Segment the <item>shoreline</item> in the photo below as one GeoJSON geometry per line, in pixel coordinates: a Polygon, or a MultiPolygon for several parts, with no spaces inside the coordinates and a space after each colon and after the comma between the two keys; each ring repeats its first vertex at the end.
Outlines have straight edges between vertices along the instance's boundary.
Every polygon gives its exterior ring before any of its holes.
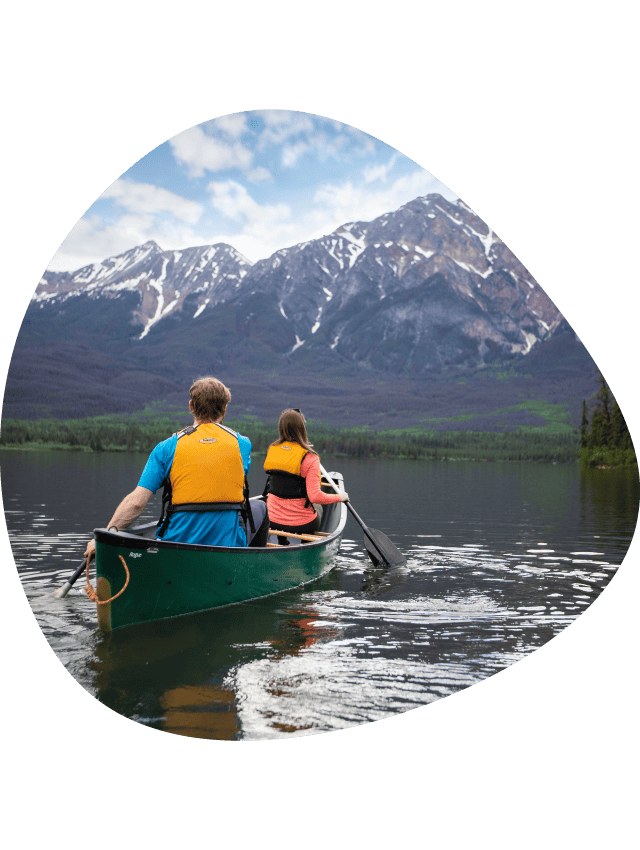
{"type": "MultiPolygon", "coordinates": [[[[435,460],[443,462],[501,463],[515,461],[566,465],[578,462],[590,468],[637,468],[637,460],[633,449],[602,447],[580,448],[580,431],[557,419],[541,425],[496,430],[434,429],[414,426],[405,428],[372,430],[368,426],[339,427],[323,422],[309,421],[311,437],[320,455],[368,460],[435,460]]],[[[155,446],[184,425],[184,417],[151,411],[145,416],[100,416],[82,420],[3,420],[0,449],[16,452],[69,451],[87,453],[139,453],[148,455],[155,446]]],[[[252,441],[252,456],[263,457],[274,437],[274,428],[252,416],[227,423],[252,441]]]]}
{"type": "MultiPolygon", "coordinates": [[[[349,458],[366,461],[391,460],[409,460],[443,462],[453,463],[458,462],[487,463],[529,463],[559,465],[568,465],[576,463],[591,469],[608,470],[629,468],[638,469],[638,463],[608,464],[589,464],[587,460],[579,455],[573,458],[556,459],[550,458],[530,458],[514,457],[512,452],[501,457],[487,451],[487,457],[476,454],[464,454],[454,455],[436,452],[403,454],[399,452],[391,454],[385,453],[374,455],[365,455],[336,450],[330,451],[323,450],[322,453],[338,458],[349,458]]],[[[45,443],[32,442],[19,444],[0,444],[0,451],[35,453],[47,451],[54,451],[93,454],[136,454],[149,455],[147,449],[129,449],[125,446],[105,446],[99,449],[95,449],[89,446],[72,445],[61,443],[45,443]]],[[[258,450],[251,451],[251,456],[257,458],[266,456],[266,451],[258,450]]]]}
{"type": "MultiPolygon", "coordinates": [[[[529,463],[559,465],[568,465],[581,462],[579,457],[564,460],[519,458],[510,456],[502,457],[493,456],[485,457],[467,454],[458,456],[435,453],[427,454],[385,454],[362,456],[343,451],[323,452],[337,458],[349,458],[366,461],[391,460],[410,460],[444,462],[503,463],[529,463]]],[[[40,443],[35,442],[20,444],[0,444],[0,451],[22,452],[33,453],[44,451],[56,451],[95,454],[139,454],[148,455],[147,451],[138,449],[130,450],[123,446],[108,446],[97,450],[87,446],[74,446],[58,443],[40,443]]],[[[257,458],[267,456],[265,451],[257,450],[251,452],[251,456],[257,458]]],[[[591,468],[606,469],[624,468],[624,466],[600,466],[591,468]]]]}

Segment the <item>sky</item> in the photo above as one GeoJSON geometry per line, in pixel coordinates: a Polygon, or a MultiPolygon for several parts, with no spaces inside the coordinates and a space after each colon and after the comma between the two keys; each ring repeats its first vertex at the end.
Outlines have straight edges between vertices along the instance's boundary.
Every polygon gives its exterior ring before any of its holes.
{"type": "Polygon", "coordinates": [[[229,114],[186,129],[145,155],[110,185],[74,226],[47,268],[54,271],[70,271],[125,251],[152,238],[164,251],[226,241],[254,263],[280,249],[325,235],[348,221],[368,221],[421,195],[436,192],[453,201],[457,196],[419,165],[385,143],[349,125],[308,113],[270,110],[229,114]]]}

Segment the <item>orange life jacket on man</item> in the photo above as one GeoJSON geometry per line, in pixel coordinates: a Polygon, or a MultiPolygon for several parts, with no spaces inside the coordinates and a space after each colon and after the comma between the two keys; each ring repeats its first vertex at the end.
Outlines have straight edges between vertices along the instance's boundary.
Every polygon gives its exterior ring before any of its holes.
{"type": "Polygon", "coordinates": [[[192,426],[179,433],[174,456],[163,494],[163,515],[158,535],[162,536],[166,531],[171,514],[180,511],[214,511],[231,510],[246,511],[248,502],[248,488],[245,477],[242,457],[236,433],[225,426],[215,423],[204,423],[197,426],[192,426]]]}
{"type": "Polygon", "coordinates": [[[289,441],[270,446],[264,464],[265,471],[269,476],[266,491],[280,498],[289,499],[306,498],[306,506],[310,505],[307,495],[305,477],[300,474],[302,462],[308,453],[306,449],[297,443],[289,441]]]}

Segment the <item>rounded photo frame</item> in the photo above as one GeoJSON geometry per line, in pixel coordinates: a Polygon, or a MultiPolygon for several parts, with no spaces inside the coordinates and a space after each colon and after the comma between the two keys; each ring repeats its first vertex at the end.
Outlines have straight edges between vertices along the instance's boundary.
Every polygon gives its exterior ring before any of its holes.
{"type": "MultiPolygon", "coordinates": [[[[630,420],[631,422],[632,420],[632,416],[628,417],[630,420]]],[[[594,342],[594,348],[598,346],[595,343],[594,342]]],[[[554,643],[557,639],[558,638],[554,638],[554,643]]],[[[625,413],[627,412],[625,408],[625,413]]],[[[576,324],[578,324],[577,321],[576,324]]],[[[617,391],[617,386],[616,389],[617,391]]]]}

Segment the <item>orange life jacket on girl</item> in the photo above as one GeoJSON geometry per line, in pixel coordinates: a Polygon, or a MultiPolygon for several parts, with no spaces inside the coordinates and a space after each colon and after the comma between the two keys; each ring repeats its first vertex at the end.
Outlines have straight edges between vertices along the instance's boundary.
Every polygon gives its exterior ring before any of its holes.
{"type": "Polygon", "coordinates": [[[306,488],[306,478],[300,474],[302,462],[309,451],[297,443],[288,441],[280,444],[270,446],[264,463],[264,468],[269,477],[265,491],[284,499],[306,499],[305,507],[310,506],[306,488]]]}

